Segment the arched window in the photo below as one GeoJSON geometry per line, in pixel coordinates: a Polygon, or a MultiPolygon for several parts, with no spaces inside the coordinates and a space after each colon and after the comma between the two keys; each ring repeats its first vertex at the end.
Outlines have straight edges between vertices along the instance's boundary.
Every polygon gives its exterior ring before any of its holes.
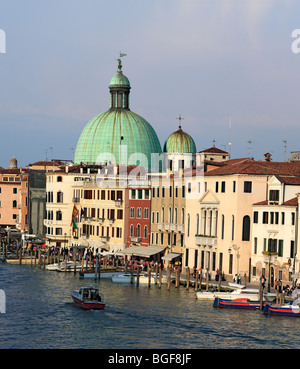
{"type": "Polygon", "coordinates": [[[57,182],[62,182],[62,176],[58,176],[57,178],[57,182]]]}
{"type": "Polygon", "coordinates": [[[222,223],[221,228],[222,226],[221,233],[221,239],[224,239],[225,221],[224,215],[222,213],[222,223]]]}
{"type": "Polygon", "coordinates": [[[145,224],[144,229],[144,238],[147,239],[148,235],[148,228],[145,224]]]}
{"type": "Polygon", "coordinates": [[[13,200],[12,205],[13,208],[17,208],[17,201],[15,200],[13,200]]]}
{"type": "Polygon", "coordinates": [[[242,237],[242,241],[249,241],[250,239],[250,217],[247,215],[243,217],[243,222],[242,237]]]}
{"type": "Polygon", "coordinates": [[[232,215],[232,238],[231,238],[233,242],[234,238],[234,229],[235,223],[234,225],[235,218],[234,220],[234,215],[232,215]]]}
{"type": "Polygon", "coordinates": [[[132,224],[130,227],[130,237],[134,236],[134,228],[132,224]]]}
{"type": "Polygon", "coordinates": [[[141,236],[141,232],[140,225],[139,223],[137,226],[137,232],[136,236],[139,237],[141,236]]]}

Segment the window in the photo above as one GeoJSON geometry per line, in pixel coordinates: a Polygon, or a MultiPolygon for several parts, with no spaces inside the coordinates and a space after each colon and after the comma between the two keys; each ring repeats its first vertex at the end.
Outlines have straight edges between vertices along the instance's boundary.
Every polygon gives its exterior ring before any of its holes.
{"type": "Polygon", "coordinates": [[[219,183],[217,182],[216,181],[215,188],[215,192],[218,193],[218,189],[219,185],[218,187],[219,183]]]}
{"type": "Polygon", "coordinates": [[[234,222],[235,218],[234,220],[234,215],[232,215],[232,237],[231,238],[233,242],[234,239],[234,222]]]}
{"type": "Polygon", "coordinates": [[[130,225],[130,237],[133,237],[134,235],[134,229],[133,225],[130,225]]]}
{"type": "Polygon", "coordinates": [[[268,212],[263,212],[263,224],[268,224],[268,212]]]}
{"type": "Polygon", "coordinates": [[[183,184],[182,189],[182,198],[185,198],[185,187],[183,184]]]}
{"type": "Polygon", "coordinates": [[[57,211],[56,214],[56,220],[61,221],[62,219],[62,212],[61,211],[57,211]]]}
{"type": "Polygon", "coordinates": [[[149,208],[144,208],[144,219],[148,219],[149,217],[149,208]]]}
{"type": "Polygon", "coordinates": [[[132,207],[130,209],[130,218],[134,218],[135,216],[135,209],[136,208],[132,207]]]}
{"type": "Polygon", "coordinates": [[[17,208],[17,201],[15,200],[13,200],[12,205],[13,208],[17,208]]]}
{"type": "Polygon", "coordinates": [[[244,193],[251,193],[252,191],[252,182],[250,181],[244,181],[244,193]]]}
{"type": "Polygon", "coordinates": [[[250,218],[247,214],[245,217],[244,215],[243,222],[242,237],[242,241],[249,241],[250,239],[250,218]]]}
{"type": "Polygon", "coordinates": [[[278,202],[279,200],[279,190],[270,190],[269,193],[269,201],[274,201],[278,202]]]}
{"type": "Polygon", "coordinates": [[[257,254],[257,237],[254,237],[254,254],[257,254]]]}
{"type": "Polygon", "coordinates": [[[290,256],[290,258],[294,258],[295,256],[295,244],[294,240],[291,240],[290,256]]]}
{"type": "Polygon", "coordinates": [[[141,217],[142,219],[142,208],[137,208],[137,213],[136,217],[140,219],[141,217]]]}
{"type": "Polygon", "coordinates": [[[13,194],[17,194],[17,188],[13,188],[13,194]]]}
{"type": "Polygon", "coordinates": [[[225,193],[225,181],[222,181],[221,184],[221,192],[224,193],[225,193]]]}
{"type": "Polygon", "coordinates": [[[57,192],[57,203],[63,203],[63,193],[61,192],[57,192]]]}
{"type": "Polygon", "coordinates": [[[123,210],[122,209],[118,209],[117,212],[117,219],[123,219],[123,210]]]}
{"type": "Polygon", "coordinates": [[[281,257],[283,256],[283,240],[279,240],[278,249],[278,256],[281,257]]]}
{"type": "Polygon", "coordinates": [[[162,190],[162,196],[164,199],[165,195],[165,188],[163,185],[162,190]]]}
{"type": "Polygon", "coordinates": [[[62,235],[62,228],[56,228],[55,230],[55,234],[58,235],[62,235]]]}
{"type": "Polygon", "coordinates": [[[253,223],[257,224],[258,222],[258,211],[254,211],[253,216],[253,223]]]}
{"type": "Polygon", "coordinates": [[[57,178],[57,182],[62,182],[62,176],[58,176],[57,178]]]}
{"type": "Polygon", "coordinates": [[[225,221],[224,215],[222,215],[222,219],[221,230],[221,239],[224,239],[224,233],[225,227],[224,229],[225,223],[224,225],[225,221]]]}
{"type": "Polygon", "coordinates": [[[233,193],[237,192],[236,191],[236,181],[233,181],[233,193]]]}
{"type": "Polygon", "coordinates": [[[146,226],[144,226],[144,238],[147,239],[148,235],[148,227],[146,226]]]}
{"type": "Polygon", "coordinates": [[[295,214],[293,211],[291,214],[291,224],[294,225],[295,225],[295,214]]]}
{"type": "Polygon", "coordinates": [[[13,214],[12,218],[15,220],[17,219],[17,214],[13,214]]]}
{"type": "Polygon", "coordinates": [[[272,253],[276,253],[277,251],[277,239],[268,239],[268,252],[272,253]]]}
{"type": "Polygon", "coordinates": [[[281,214],[281,224],[284,225],[285,223],[285,214],[283,211],[281,214]]]}

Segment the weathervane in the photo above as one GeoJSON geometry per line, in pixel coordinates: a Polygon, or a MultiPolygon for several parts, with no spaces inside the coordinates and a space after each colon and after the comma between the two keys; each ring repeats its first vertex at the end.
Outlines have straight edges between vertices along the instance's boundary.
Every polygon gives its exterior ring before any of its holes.
{"type": "Polygon", "coordinates": [[[179,117],[175,119],[178,119],[179,121],[179,129],[181,129],[181,120],[185,118],[182,118],[180,114],[179,113],[179,117]]]}
{"type": "Polygon", "coordinates": [[[122,53],[120,51],[120,57],[117,59],[118,63],[118,72],[121,73],[122,71],[122,63],[120,58],[121,58],[127,55],[128,54],[122,53]]]}

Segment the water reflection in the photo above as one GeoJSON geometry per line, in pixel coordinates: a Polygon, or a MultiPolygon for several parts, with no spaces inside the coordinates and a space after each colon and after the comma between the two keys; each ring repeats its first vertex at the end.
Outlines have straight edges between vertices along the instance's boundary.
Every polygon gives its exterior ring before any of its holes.
{"type": "Polygon", "coordinates": [[[133,348],[154,348],[158,349],[189,348],[274,348],[281,347],[298,348],[300,343],[297,333],[300,326],[300,319],[264,316],[260,311],[250,311],[212,308],[212,302],[196,300],[194,291],[172,286],[169,292],[164,284],[160,290],[157,286],[148,286],[118,285],[102,278],[100,285],[106,304],[105,311],[85,311],[72,304],[71,295],[72,290],[84,285],[94,284],[94,281],[85,281],[71,273],[62,273],[40,269],[35,267],[4,264],[0,263],[0,288],[5,291],[7,301],[6,314],[1,314],[0,348],[106,348],[110,349],[133,348]]]}

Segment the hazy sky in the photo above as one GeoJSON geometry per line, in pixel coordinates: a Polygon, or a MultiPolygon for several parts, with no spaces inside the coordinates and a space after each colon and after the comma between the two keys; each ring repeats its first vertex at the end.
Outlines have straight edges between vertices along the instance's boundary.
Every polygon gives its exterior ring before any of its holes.
{"type": "Polygon", "coordinates": [[[256,159],[263,159],[266,152],[272,153],[274,161],[284,161],[284,146],[283,139],[287,141],[286,158],[290,157],[290,151],[300,150],[300,104],[299,100],[300,74],[300,55],[292,52],[292,31],[300,28],[300,0],[105,0],[0,0],[0,27],[6,34],[6,53],[0,54],[0,117],[1,133],[0,166],[8,167],[10,159],[15,155],[21,167],[42,159],[73,159],[78,138],[86,123],[96,115],[108,109],[110,98],[108,86],[117,69],[117,59],[120,51],[128,54],[123,59],[123,71],[131,83],[130,109],[143,116],[155,129],[162,145],[170,133],[177,129],[179,113],[183,118],[182,127],[194,138],[198,151],[212,146],[215,139],[217,147],[229,151],[228,144],[231,136],[231,158],[252,156],[256,159]],[[231,135],[228,127],[231,116],[231,135]]]}

